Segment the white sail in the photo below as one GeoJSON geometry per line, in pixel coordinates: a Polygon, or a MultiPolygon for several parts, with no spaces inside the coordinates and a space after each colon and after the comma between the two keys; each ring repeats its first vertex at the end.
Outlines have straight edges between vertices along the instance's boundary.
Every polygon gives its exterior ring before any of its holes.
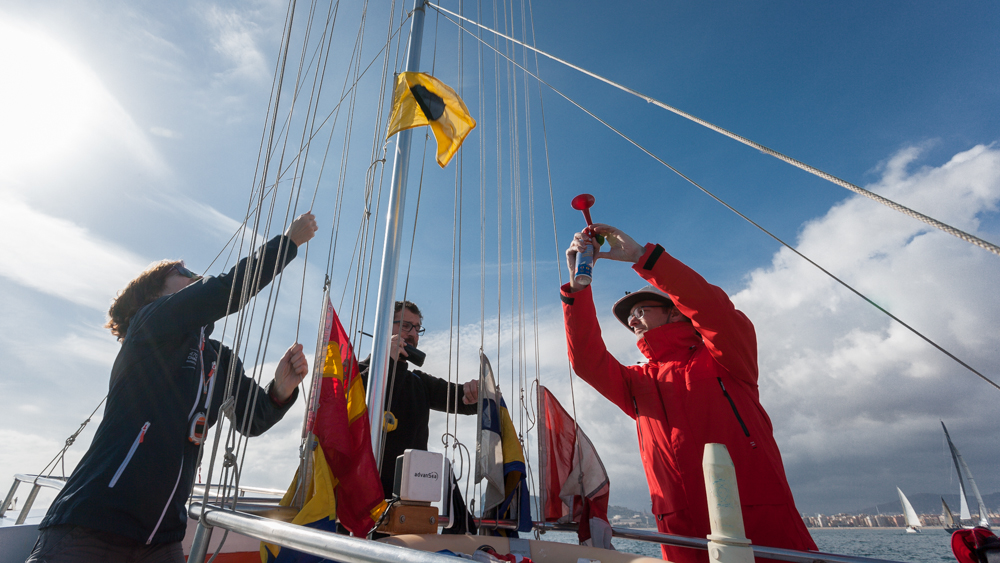
{"type": "Polygon", "coordinates": [[[897,490],[903,510],[907,526],[915,528],[921,526],[921,524],[918,516],[910,503],[899,487],[897,487],[897,490]]]}
{"type": "Polygon", "coordinates": [[[951,440],[946,427],[942,421],[941,421],[959,478],[960,495],[960,519],[967,520],[971,519],[971,515],[968,506],[964,482],[967,478],[970,487],[978,503],[979,519],[978,526],[989,528],[987,512],[980,493],[969,468],[951,440]]]}
{"type": "Polygon", "coordinates": [[[987,513],[982,497],[967,465],[959,453],[958,455],[955,449],[958,460],[966,475],[969,485],[978,504],[979,521],[977,526],[989,528],[987,513]]]}
{"type": "Polygon", "coordinates": [[[960,521],[965,520],[971,520],[971,516],[967,501],[965,490],[960,478],[959,486],[960,508],[960,512],[959,517],[960,521]]]}

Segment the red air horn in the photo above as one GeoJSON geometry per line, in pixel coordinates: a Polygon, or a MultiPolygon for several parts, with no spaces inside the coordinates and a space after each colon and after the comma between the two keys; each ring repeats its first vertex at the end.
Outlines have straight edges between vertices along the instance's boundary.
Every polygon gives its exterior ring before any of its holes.
{"type": "Polygon", "coordinates": [[[588,224],[588,228],[592,226],[592,221],[590,213],[590,208],[595,204],[595,199],[593,195],[589,194],[581,194],[573,198],[571,204],[574,209],[582,211],[588,224]]]}
{"type": "MultiPolygon", "coordinates": [[[[592,269],[594,261],[594,250],[592,245],[588,245],[585,250],[577,253],[576,260],[574,279],[577,284],[585,286],[590,284],[592,280],[592,269]]],[[[586,232],[597,239],[599,244],[603,244],[603,237],[594,233],[592,229],[592,221],[590,213],[590,208],[595,204],[595,199],[593,195],[589,194],[581,194],[573,198],[571,204],[573,208],[582,211],[585,217],[588,226],[586,232]]]]}

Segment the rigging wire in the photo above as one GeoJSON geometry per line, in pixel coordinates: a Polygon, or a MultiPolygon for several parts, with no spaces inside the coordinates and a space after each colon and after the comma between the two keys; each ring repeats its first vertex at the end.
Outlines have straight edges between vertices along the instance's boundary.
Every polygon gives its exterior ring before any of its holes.
{"type": "Polygon", "coordinates": [[[428,1],[427,5],[441,12],[454,16],[502,37],[544,56],[659,107],[776,158],[837,185],[882,204],[889,208],[934,227],[942,231],[1000,256],[1000,246],[965,232],[835,176],[723,128],[592,72],[493,30],[428,1]]]}
{"type": "MultiPolygon", "coordinates": [[[[379,211],[384,184],[386,153],[388,139],[382,142],[381,120],[376,120],[372,140],[370,159],[372,163],[366,172],[365,181],[365,209],[362,224],[364,231],[362,246],[365,250],[363,256],[367,256],[367,266],[363,265],[362,255],[358,257],[358,273],[355,283],[355,292],[352,298],[351,321],[351,328],[358,327],[356,334],[358,339],[354,344],[360,344],[360,338],[363,333],[368,298],[374,257],[374,238],[379,222],[379,211]],[[378,194],[375,194],[375,167],[381,162],[378,175],[378,194]],[[375,195],[375,222],[371,221],[371,204],[373,195],[375,195]]],[[[387,76],[389,75],[389,56],[391,49],[392,35],[396,37],[397,44],[393,64],[393,72],[397,70],[399,62],[399,49],[403,34],[398,32],[411,15],[405,11],[405,7],[401,4],[400,24],[395,33],[389,35],[383,48],[384,53],[376,115],[383,115],[387,76]]],[[[395,0],[390,7],[389,29],[391,30],[395,5],[395,0]]]]}
{"type": "Polygon", "coordinates": [[[51,476],[50,467],[53,471],[57,462],[61,465],[62,476],[66,477],[65,466],[65,453],[75,442],[78,437],[91,421],[93,417],[110,395],[106,394],[101,400],[89,416],[83,421],[78,429],[65,440],[63,448],[58,452],[54,458],[43,467],[44,468],[35,475],[40,476],[46,476],[46,471],[50,471],[47,476],[51,476]]]}
{"type": "MultiPolygon", "coordinates": [[[[509,74],[510,79],[508,83],[509,101],[513,118],[510,122],[512,127],[511,140],[512,148],[510,161],[512,170],[511,205],[511,218],[516,235],[511,254],[516,258],[512,272],[512,319],[516,319],[514,334],[519,336],[516,340],[516,351],[512,349],[512,358],[511,399],[520,404],[524,387],[524,365],[525,359],[523,339],[519,337],[524,334],[523,253],[523,230],[521,169],[520,122],[518,87],[516,69],[511,69],[509,74]],[[515,380],[518,385],[515,395],[515,380]]],[[[509,26],[512,34],[514,27],[514,0],[510,0],[509,26]]],[[[523,409],[518,409],[518,427],[523,430],[523,409]]],[[[509,46],[509,53],[513,58],[516,47],[509,46]]],[[[505,0],[505,20],[507,16],[507,4],[505,0]]]]}
{"type": "Polygon", "coordinates": [[[710,191],[699,184],[654,154],[648,149],[624,133],[620,131],[538,76],[523,68],[515,62],[511,62],[575,106],[630,143],[695,187],[815,267],[835,281],[861,298],[899,324],[956,362],[994,387],[1000,389],[998,384],[884,308],[873,301],[865,295],[830,272],[783,240],[730,205],[710,191]]]}
{"type": "MultiPolygon", "coordinates": [[[[315,93],[316,107],[318,107],[325,81],[330,49],[333,43],[334,32],[340,1],[331,2],[327,13],[327,17],[317,54],[322,51],[325,42],[326,51],[323,57],[322,72],[318,63],[316,66],[316,71],[313,78],[313,89],[315,93]]],[[[318,132],[316,125],[317,112],[313,110],[306,113],[312,118],[309,122],[310,134],[308,143],[305,139],[306,128],[304,123],[303,130],[303,138],[300,142],[300,146],[304,144],[305,153],[302,159],[296,158],[296,173],[292,176],[298,176],[299,162],[307,163],[309,150],[312,145],[311,140],[318,132]]],[[[301,284],[299,294],[299,303],[296,327],[295,342],[298,342],[302,315],[302,310],[306,287],[306,272],[310,247],[306,246],[303,263],[301,284]]],[[[309,212],[313,210],[321,182],[323,169],[332,140],[336,124],[336,118],[331,128],[323,160],[320,167],[312,197],[308,207],[309,212]]],[[[311,99],[309,107],[313,107],[311,99]]],[[[300,190],[301,186],[303,180],[300,180],[300,190]]]]}
{"type": "MultiPolygon", "coordinates": [[[[283,87],[284,75],[294,19],[296,1],[292,0],[289,4],[282,39],[282,44],[279,49],[280,54],[276,63],[275,78],[272,83],[271,103],[269,102],[268,118],[262,136],[254,182],[257,187],[257,178],[260,178],[260,195],[258,199],[258,206],[262,205],[265,195],[265,186],[277,119],[277,112],[283,87]],[[261,158],[262,153],[267,156],[261,158]]],[[[217,427],[209,465],[208,481],[210,485],[223,425],[220,423],[217,427]]],[[[226,393],[230,392],[236,361],[230,362],[227,376],[226,393]]],[[[241,297],[246,296],[247,284],[252,275],[244,275],[241,297]]],[[[253,208],[254,193],[258,192],[256,188],[251,191],[251,195],[248,205],[248,211],[253,208]]],[[[254,232],[259,232],[259,212],[254,219],[254,232]]],[[[233,354],[238,354],[240,339],[235,338],[233,354]]],[[[229,302],[231,307],[235,294],[235,285],[230,290],[229,302]]],[[[207,486],[202,501],[207,503],[210,486],[207,486]]],[[[225,330],[228,326],[228,316],[227,316],[220,342],[225,338],[225,330]]],[[[199,447],[199,461],[206,445],[202,443],[199,447]]],[[[237,322],[245,318],[241,307],[237,322]]],[[[240,237],[240,250],[246,237],[240,237]]],[[[246,221],[242,226],[246,229],[246,221]]],[[[246,302],[241,299],[241,304],[246,302]]]]}
{"type": "MultiPolygon", "coordinates": [[[[461,311],[461,283],[462,199],[463,153],[459,151],[455,168],[454,189],[454,201],[451,292],[449,318],[449,349],[448,382],[451,383],[453,373],[451,363],[453,357],[455,364],[454,371],[456,387],[454,396],[455,414],[451,413],[452,392],[446,398],[446,434],[449,421],[454,425],[452,433],[457,436],[458,428],[458,415],[459,402],[464,396],[460,389],[461,311]],[[455,331],[455,325],[460,328],[455,331]]],[[[464,44],[462,31],[458,30],[457,66],[459,99],[464,95],[463,50],[464,44]]],[[[435,38],[438,34],[438,22],[441,14],[436,13],[435,24],[435,38]]],[[[459,0],[459,11],[463,12],[463,2],[459,0]]],[[[452,458],[456,455],[453,448],[452,458]]],[[[437,44],[435,40],[435,55],[437,44]]]]}
{"type": "MultiPolygon", "coordinates": [[[[526,77],[523,81],[524,93],[526,142],[528,191],[529,240],[536,241],[535,200],[535,192],[534,178],[531,115],[531,91],[529,82],[526,77]]],[[[532,311],[537,313],[538,307],[537,269],[536,265],[535,244],[530,244],[529,249],[529,257],[531,288],[531,297],[532,311]]],[[[534,374],[536,383],[540,376],[539,334],[538,315],[533,313],[532,317],[533,325],[534,374]]],[[[532,409],[527,401],[522,386],[521,408],[528,420],[528,428],[524,430],[526,434],[533,429],[535,422],[532,409]]],[[[521,1],[521,25],[525,36],[528,30],[524,9],[526,1],[521,1]]],[[[527,68],[527,52],[522,49],[522,61],[527,68]]]]}
{"type": "MultiPolygon", "coordinates": [[[[302,131],[299,142],[301,158],[296,155],[292,191],[296,194],[291,216],[294,217],[297,209],[304,179],[304,170],[302,175],[299,174],[300,167],[304,169],[312,143],[306,141],[307,137],[311,139],[316,133],[315,127],[316,115],[314,104],[318,107],[322,92],[329,56],[323,58],[323,65],[316,64],[306,111],[306,115],[313,118],[303,120],[302,131]],[[298,183],[297,188],[294,181],[298,183]]],[[[339,0],[330,4],[319,44],[313,55],[314,59],[323,49],[324,44],[327,44],[327,55],[333,37],[332,16],[336,7],[339,7],[339,0]]],[[[308,265],[309,246],[306,246],[303,261],[301,285],[300,289],[294,342],[298,342],[300,334],[303,302],[305,294],[306,276],[308,265]]],[[[316,4],[315,0],[310,8],[309,24],[303,43],[302,57],[305,57],[314,18],[316,4]]],[[[311,212],[318,188],[318,182],[308,209],[311,212]]],[[[306,70],[312,66],[311,60],[306,70]]],[[[289,114],[289,130],[291,116],[289,114]]],[[[289,217],[286,213],[286,223],[289,217]]]]}
{"type": "MultiPolygon", "coordinates": [[[[486,152],[485,143],[479,140],[479,214],[480,224],[479,228],[480,240],[480,338],[479,347],[480,355],[484,354],[485,336],[485,325],[486,311],[485,307],[486,281],[486,190],[485,170],[486,152]]],[[[477,109],[479,118],[476,123],[481,127],[482,137],[486,136],[486,124],[483,91],[484,71],[481,31],[477,43],[477,55],[478,105],[477,109]]],[[[466,482],[465,498],[469,498],[469,484],[475,478],[478,468],[478,458],[474,467],[470,467],[470,475],[466,482]]],[[[478,384],[477,393],[484,395],[485,386],[480,373],[477,378],[478,384]]],[[[482,408],[482,398],[477,409],[477,425],[481,424],[480,420],[482,408]]],[[[477,0],[477,13],[482,14],[482,0],[477,0]]],[[[478,444],[481,437],[477,436],[477,453],[479,449],[478,444]]],[[[460,27],[459,33],[465,32],[464,27],[460,27]]],[[[477,484],[471,483],[474,490],[477,484]]]]}
{"type": "MultiPolygon", "coordinates": [[[[257,362],[257,366],[263,365],[263,356],[266,352],[267,345],[270,338],[271,327],[273,327],[274,311],[271,307],[272,299],[276,299],[278,291],[280,291],[281,277],[277,283],[271,286],[267,305],[264,311],[264,326],[267,330],[261,334],[261,342],[258,343],[257,362]]],[[[233,433],[231,432],[229,441],[227,439],[227,467],[232,466],[236,468],[233,472],[238,487],[239,479],[238,465],[235,460],[235,455],[231,454],[234,448],[238,451],[242,450],[244,458],[246,454],[246,448],[241,448],[243,437],[238,437],[235,444],[230,446],[233,442],[233,433]]],[[[293,184],[293,188],[289,195],[288,207],[286,207],[285,222],[287,225],[289,218],[292,214],[293,205],[297,206],[302,186],[300,181],[297,187],[293,184]]],[[[314,94],[310,98],[310,110],[308,114],[313,116],[312,124],[315,124],[315,112],[311,110],[313,106],[313,99],[318,105],[318,99],[322,86],[322,79],[317,80],[314,76],[313,89],[314,94]],[[320,90],[320,92],[317,91],[317,86],[320,90]]],[[[303,44],[303,55],[300,61],[299,73],[296,81],[295,90],[297,93],[299,90],[299,86],[302,75],[302,69],[306,47],[308,43],[308,33],[307,37],[303,44]]],[[[256,401],[251,401],[248,405],[250,411],[249,416],[244,418],[244,424],[251,420],[253,415],[253,410],[256,405],[256,401]]],[[[255,375],[254,379],[257,384],[253,390],[254,395],[259,392],[260,373],[259,370],[254,370],[259,372],[255,375]]],[[[271,206],[268,219],[265,224],[270,226],[271,222],[271,214],[273,211],[273,206],[276,200],[271,198],[271,206]]],[[[310,11],[309,23],[307,25],[307,29],[312,29],[312,24],[314,11],[312,8],[310,11]]],[[[330,28],[330,33],[332,37],[332,26],[330,24],[332,20],[330,12],[328,12],[327,23],[330,28]]],[[[255,281],[255,285],[259,288],[260,273],[258,270],[255,281]]],[[[304,126],[303,139],[305,139],[308,128],[308,120],[304,126]]],[[[308,147],[304,147],[305,151],[300,148],[299,154],[303,154],[308,155],[308,147]]],[[[230,378],[227,382],[227,391],[231,386],[232,379],[230,374],[230,378]]],[[[280,174],[274,185],[276,191],[280,179],[280,174]]],[[[296,164],[296,174],[293,176],[298,177],[297,169],[299,164],[296,164]]],[[[315,132],[309,136],[310,140],[315,136],[315,132]]],[[[213,449],[213,464],[214,466],[215,450],[213,449]]],[[[326,67],[324,64],[323,70],[325,78],[326,67]]],[[[287,148],[288,139],[286,135],[285,142],[287,148]]],[[[218,438],[215,443],[215,447],[218,448],[218,438]]],[[[289,110],[289,119],[293,111],[289,110]]],[[[300,140],[300,147],[305,143],[300,140]]],[[[298,338],[298,326],[297,328],[296,341],[298,338]]],[[[284,55],[287,59],[287,48],[284,55]]],[[[237,354],[238,352],[239,343],[237,343],[237,354]]],[[[317,65],[317,74],[320,71],[317,65]]],[[[301,301],[300,303],[300,316],[301,314],[301,301]]],[[[286,152],[282,150],[282,156],[286,152]]],[[[305,276],[305,272],[303,272],[303,279],[305,276]]],[[[327,26],[323,27],[325,31],[327,26]]],[[[210,469],[210,478],[211,476],[211,467],[210,469]]],[[[293,110],[294,108],[294,100],[293,102],[293,110]]],[[[331,11],[334,9],[331,6],[331,11]]],[[[355,84],[358,84],[356,79],[355,84]]],[[[275,113],[271,115],[276,115],[276,111],[275,113]]],[[[285,66],[282,64],[282,68],[285,66]]],[[[259,220],[255,222],[259,223],[259,220]]],[[[308,257],[308,252],[306,256],[308,257]]],[[[238,333],[243,331],[238,331],[238,333]]],[[[251,318],[252,320],[252,311],[251,318]]]]}
{"type": "MultiPolygon", "coordinates": [[[[256,398],[260,391],[260,384],[263,374],[263,366],[270,341],[277,301],[283,279],[277,275],[284,258],[275,263],[272,280],[277,279],[276,283],[269,284],[268,297],[263,314],[260,338],[257,343],[253,381],[257,384],[251,390],[252,398],[244,407],[244,416],[238,437],[235,428],[230,429],[230,441],[235,443],[233,447],[242,454],[241,464],[248,451],[243,445],[248,429],[256,408],[256,398]]],[[[307,20],[305,33],[293,90],[293,98],[289,108],[287,120],[290,124],[304,77],[307,73],[306,60],[309,42],[315,19],[315,9],[316,5],[315,1],[311,4],[307,20]]],[[[289,194],[282,230],[287,226],[295,212],[301,194],[302,186],[301,180],[297,185],[293,182],[289,194]]],[[[264,266],[262,262],[257,273],[253,295],[257,294],[264,266]]],[[[227,382],[227,392],[231,389],[236,367],[232,365],[227,382]]],[[[289,137],[285,134],[278,168],[286,153],[289,137]]],[[[300,143],[300,151],[308,130],[308,119],[303,122],[303,131],[300,143]]],[[[267,224],[271,225],[271,214],[278,198],[273,198],[267,224]]],[[[314,97],[311,93],[307,108],[307,114],[311,113],[314,97]]],[[[239,485],[239,472],[234,470],[235,486],[239,485]]],[[[297,322],[295,342],[298,342],[300,318],[297,322]]],[[[254,304],[251,314],[251,324],[258,300],[254,298],[254,304]]],[[[241,379],[237,384],[237,397],[242,380],[241,379]]],[[[282,248],[282,258],[288,248],[282,248]]],[[[317,86],[314,78],[313,93],[317,86]]],[[[240,302],[247,302],[248,295],[240,302]]],[[[227,449],[227,454],[231,454],[231,450],[227,449]]],[[[304,261],[309,257],[307,252],[304,261]]],[[[301,316],[301,301],[299,312],[301,316]]],[[[213,450],[213,465],[215,452],[213,450]]]]}
{"type": "MultiPolygon", "coordinates": [[[[515,343],[515,337],[518,317],[517,312],[518,267],[517,250],[520,246],[520,231],[516,225],[516,195],[518,191],[518,177],[516,163],[519,157],[517,149],[518,135],[518,118],[515,98],[517,89],[515,84],[516,78],[513,74],[509,56],[504,56],[507,62],[504,66],[507,90],[507,103],[508,115],[507,126],[508,132],[509,154],[506,161],[509,168],[510,193],[509,198],[510,212],[508,220],[510,222],[509,231],[515,233],[510,249],[511,265],[508,271],[510,278],[510,303],[511,337],[510,368],[511,372],[510,387],[511,393],[508,397],[514,397],[516,374],[516,368],[515,363],[518,357],[515,349],[519,343],[515,343]]],[[[508,20],[507,0],[502,0],[504,30],[512,26],[512,22],[508,20]]],[[[511,56],[512,47],[509,41],[504,44],[504,51],[511,56]]]]}
{"type": "MultiPolygon", "coordinates": [[[[359,85],[360,81],[371,67],[388,48],[388,44],[379,51],[360,73],[357,78],[349,87],[344,90],[340,99],[323,120],[316,129],[316,133],[308,139],[311,142],[317,133],[323,129],[327,122],[332,118],[336,119],[337,112],[339,111],[341,104],[353,91],[359,85]]],[[[248,206],[248,210],[236,231],[222,248],[206,269],[207,272],[221,256],[229,246],[234,243],[239,234],[245,230],[246,224],[253,216],[252,196],[251,198],[251,205],[248,206]]],[[[267,187],[267,191],[265,195],[269,195],[280,183],[295,180],[294,178],[276,180],[275,185],[267,187]]],[[[405,19],[401,22],[392,33],[392,36],[397,38],[402,34],[398,33],[409,18],[408,14],[405,19]]],[[[288,165],[282,172],[282,177],[302,154],[296,154],[291,160],[288,165]]],[[[264,153],[264,144],[267,137],[267,130],[265,127],[265,134],[262,135],[260,152],[264,153]]],[[[259,156],[256,170],[260,170],[261,159],[259,156]]],[[[255,175],[253,185],[257,184],[257,176],[255,175]]],[[[270,104],[267,112],[271,112],[270,104]]],[[[274,71],[276,76],[278,71],[274,71]]]]}
{"type": "MultiPolygon", "coordinates": [[[[480,350],[484,349],[485,337],[485,307],[486,269],[485,265],[486,249],[485,241],[486,211],[485,203],[486,197],[485,163],[486,159],[486,143],[479,141],[479,177],[480,225],[480,336],[480,350]]],[[[479,117],[477,122],[482,132],[481,137],[485,138],[486,128],[483,76],[483,57],[481,31],[477,27],[477,58],[478,98],[479,103],[477,108],[479,117]]],[[[477,0],[477,13],[482,14],[482,0],[477,0]]],[[[459,32],[464,31],[464,23],[459,32]]]]}
{"type": "MultiPolygon", "coordinates": [[[[537,406],[537,398],[533,403],[530,398],[537,395],[540,384],[540,364],[541,366],[538,314],[538,296],[535,245],[531,243],[530,250],[532,315],[534,344],[534,379],[528,384],[528,392],[526,397],[522,386],[521,395],[521,410],[528,420],[528,427],[524,429],[525,447],[530,441],[531,431],[536,428],[538,413],[534,410],[537,406]]],[[[531,90],[527,76],[523,82],[525,91],[526,139],[527,150],[529,210],[530,240],[536,240],[535,197],[532,139],[530,122],[531,116],[530,108],[531,90]]],[[[533,43],[535,41],[534,32],[533,13],[530,18],[530,29],[525,16],[525,3],[532,14],[530,0],[521,0],[521,24],[523,36],[527,37],[530,31],[533,43]]],[[[539,491],[538,486],[535,482],[530,456],[525,455],[526,483],[529,491],[539,491]]],[[[544,125],[544,106],[541,106],[543,142],[547,150],[547,141],[544,125]]],[[[535,513],[543,515],[539,501],[540,495],[534,495],[535,513]]],[[[522,48],[522,61],[527,69],[527,51],[522,48]]],[[[554,216],[554,200],[550,200],[550,205],[554,216]]],[[[536,73],[540,71],[536,57],[535,64],[536,73]]],[[[570,369],[570,380],[574,376],[570,369]]],[[[534,535],[538,540],[538,531],[534,535]]]]}

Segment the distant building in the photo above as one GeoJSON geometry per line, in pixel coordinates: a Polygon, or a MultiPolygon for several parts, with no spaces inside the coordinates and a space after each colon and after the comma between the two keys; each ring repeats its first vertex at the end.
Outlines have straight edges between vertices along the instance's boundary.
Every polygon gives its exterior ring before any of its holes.
{"type": "MultiPolygon", "coordinates": [[[[860,514],[854,515],[842,513],[833,515],[816,514],[815,516],[803,516],[803,521],[808,528],[839,527],[906,527],[905,518],[902,514],[896,515],[890,515],[880,514],[876,515],[860,514]]],[[[942,517],[936,514],[918,515],[922,526],[943,526],[942,517]]],[[[1000,517],[995,520],[1000,524],[1000,517]]]]}

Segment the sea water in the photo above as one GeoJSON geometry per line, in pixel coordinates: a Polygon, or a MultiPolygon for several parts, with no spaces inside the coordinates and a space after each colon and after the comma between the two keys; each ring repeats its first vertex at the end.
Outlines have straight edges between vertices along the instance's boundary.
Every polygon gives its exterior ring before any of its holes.
{"type": "MultiPolygon", "coordinates": [[[[943,529],[937,528],[924,529],[919,534],[907,534],[903,528],[813,528],[809,530],[820,551],[833,554],[857,556],[915,563],[953,563],[957,560],[952,554],[950,546],[950,536],[943,529]]],[[[619,538],[614,538],[612,543],[617,550],[658,558],[662,557],[659,544],[619,538]]],[[[576,534],[571,532],[548,532],[540,536],[542,540],[577,544],[576,534]]]]}
{"type": "Polygon", "coordinates": [[[925,528],[918,534],[907,534],[903,528],[813,528],[809,530],[820,551],[834,553],[917,563],[928,563],[957,562],[950,548],[950,535],[941,528],[925,528]]]}

